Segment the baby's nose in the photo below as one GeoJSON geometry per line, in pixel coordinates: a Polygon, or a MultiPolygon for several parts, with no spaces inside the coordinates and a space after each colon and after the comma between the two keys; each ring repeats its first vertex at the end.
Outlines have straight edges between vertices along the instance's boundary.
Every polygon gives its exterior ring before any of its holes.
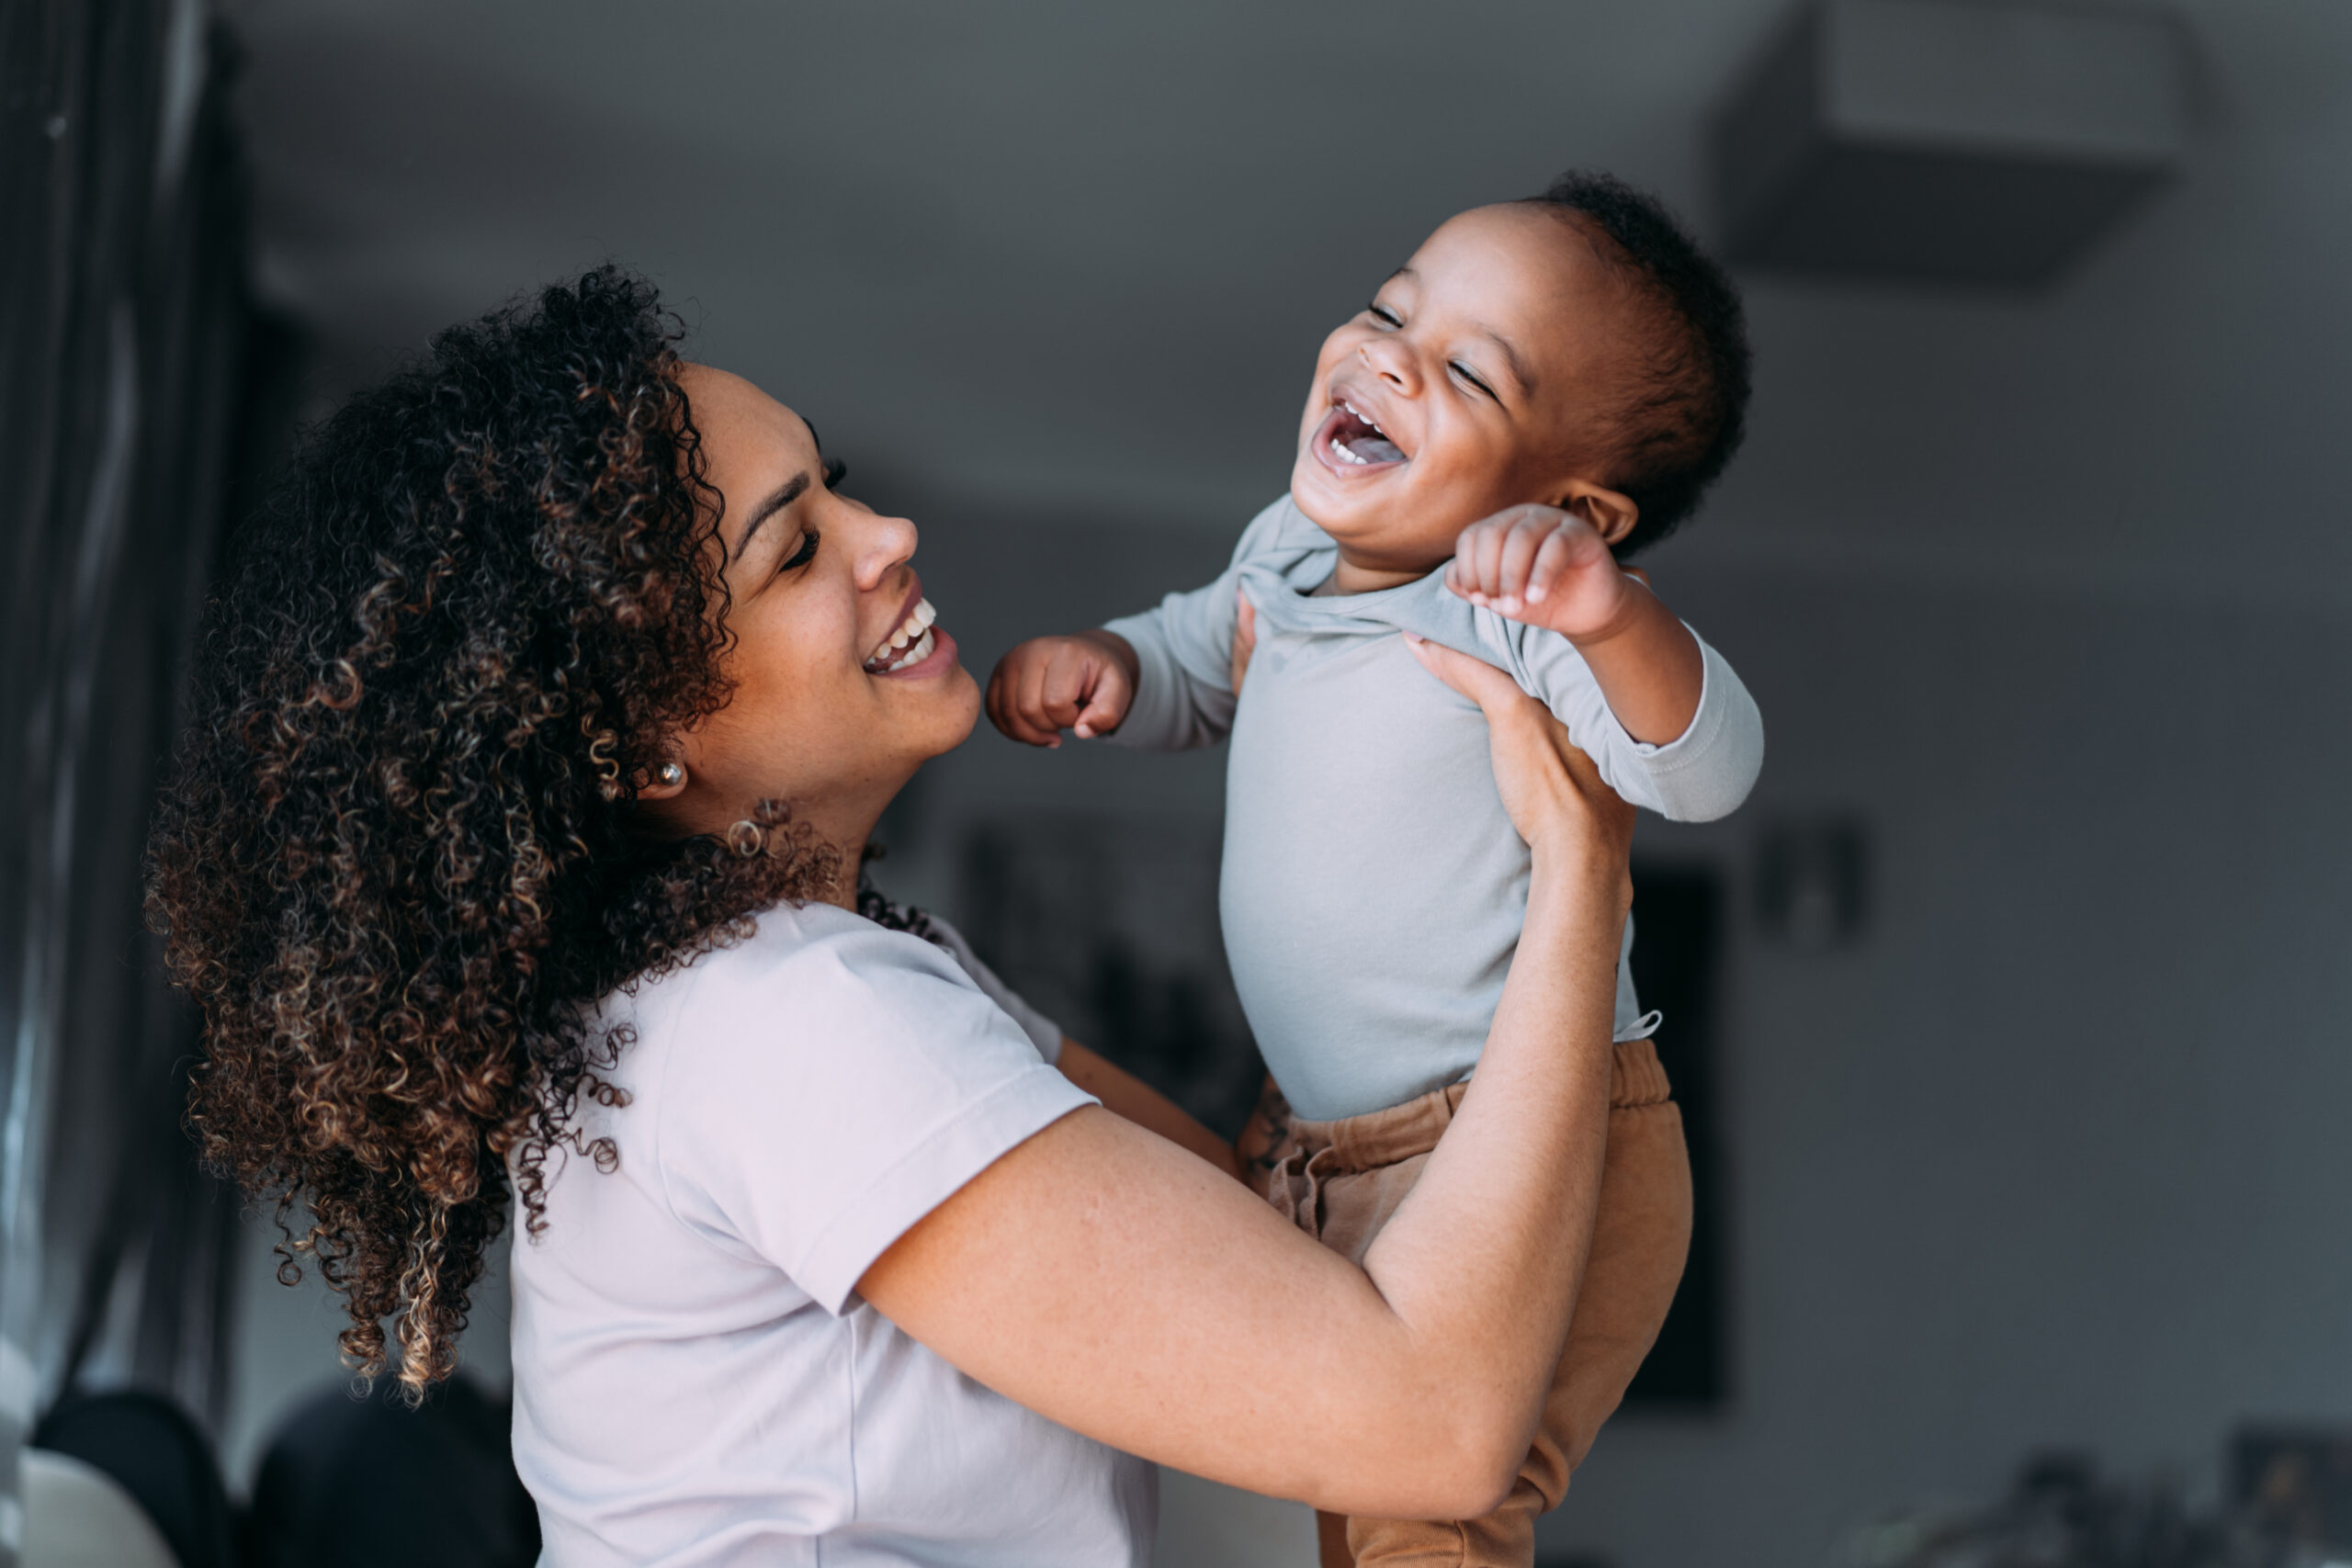
{"type": "Polygon", "coordinates": [[[1359,345],[1359,356],[1365,367],[1380,378],[1401,390],[1410,391],[1415,383],[1409,356],[1398,351],[1395,344],[1384,339],[1374,339],[1359,345]]]}

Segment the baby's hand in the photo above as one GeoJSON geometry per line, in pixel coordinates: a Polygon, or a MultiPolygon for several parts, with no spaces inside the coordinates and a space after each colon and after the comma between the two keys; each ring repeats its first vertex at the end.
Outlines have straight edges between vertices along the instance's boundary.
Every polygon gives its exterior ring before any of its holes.
{"type": "Polygon", "coordinates": [[[1082,739],[1112,732],[1126,716],[1136,688],[1137,663],[1132,648],[1114,633],[1096,630],[1026,640],[1007,653],[994,670],[986,697],[986,709],[992,722],[1008,739],[1050,749],[1059,747],[1061,728],[1072,728],[1082,739]]]}
{"type": "Polygon", "coordinates": [[[1632,596],[1645,592],[1616,562],[1600,535],[1585,520],[1557,508],[1531,504],[1515,507],[1471,525],[1461,534],[1445,578],[1447,588],[1470,603],[1526,624],[1545,627],[1577,640],[1605,637],[1622,626],[1632,596]]]}

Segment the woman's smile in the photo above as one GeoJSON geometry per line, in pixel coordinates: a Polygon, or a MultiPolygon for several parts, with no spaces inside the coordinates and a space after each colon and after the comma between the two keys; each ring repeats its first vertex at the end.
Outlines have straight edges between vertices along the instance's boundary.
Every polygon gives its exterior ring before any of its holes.
{"type": "Polygon", "coordinates": [[[689,780],[664,815],[678,829],[721,833],[765,800],[789,801],[795,818],[854,855],[888,799],[922,761],[961,743],[978,716],[978,694],[911,563],[919,539],[911,520],[877,513],[839,489],[844,469],[825,457],[808,422],[745,380],[707,367],[688,367],[680,377],[705,439],[706,481],[718,498],[719,536],[733,599],[727,704],[678,737],[678,759],[689,780]]]}
{"type": "Polygon", "coordinates": [[[955,662],[956,644],[944,630],[933,627],[937,611],[922,594],[919,579],[910,588],[912,604],[890,636],[874,649],[862,666],[869,674],[920,678],[955,662]]]}

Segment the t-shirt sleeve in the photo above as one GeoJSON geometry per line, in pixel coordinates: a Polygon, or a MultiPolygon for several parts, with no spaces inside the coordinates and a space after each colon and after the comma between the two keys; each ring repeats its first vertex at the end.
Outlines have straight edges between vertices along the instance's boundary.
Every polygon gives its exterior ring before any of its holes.
{"type": "Polygon", "coordinates": [[[1626,801],[1681,822],[1707,822],[1728,815],[1744,801],[1760,773],[1764,753],[1764,728],[1757,704],[1726,660],[1701,637],[1703,672],[1701,700],[1686,732],[1667,744],[1652,744],[1634,740],[1614,716],[1589,666],[1566,638],[1545,630],[1514,626],[1521,683],[1552,707],[1576,744],[1592,759],[1601,775],[1626,801]]]}
{"type": "Polygon", "coordinates": [[[666,1200],[679,1221],[773,1262],[831,1314],[845,1310],[865,1270],[907,1230],[1006,1152],[1072,1110],[1095,1101],[1045,1062],[1028,1034],[940,947],[826,907],[772,911],[746,943],[706,959],[712,971],[696,978],[660,1086],[659,1156],[666,1200]]]}
{"type": "Polygon", "coordinates": [[[1126,717],[1106,739],[1119,745],[1148,750],[1178,750],[1215,744],[1228,734],[1237,700],[1231,683],[1231,645],[1237,624],[1236,592],[1243,565],[1254,554],[1273,545],[1285,502],[1278,502],[1261,511],[1243,533],[1228,569],[1204,588],[1170,592],[1154,608],[1106,623],[1105,629],[1123,637],[1137,652],[1137,686],[1126,717]]]}
{"type": "Polygon", "coordinates": [[[957,928],[934,912],[925,916],[931,925],[933,941],[949,953],[975,984],[1023,1030],[1046,1063],[1057,1066],[1064,1036],[1061,1027],[1015,992],[981,960],[957,928]]]}

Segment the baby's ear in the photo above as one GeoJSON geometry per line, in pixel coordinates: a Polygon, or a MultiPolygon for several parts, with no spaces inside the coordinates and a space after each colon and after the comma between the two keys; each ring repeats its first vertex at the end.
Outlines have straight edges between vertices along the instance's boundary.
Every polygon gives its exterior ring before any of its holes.
{"type": "Polygon", "coordinates": [[[1638,505],[1623,493],[1588,480],[1571,480],[1566,498],[1558,504],[1589,523],[1610,547],[1617,546],[1633,531],[1638,519],[1638,505]]]}

